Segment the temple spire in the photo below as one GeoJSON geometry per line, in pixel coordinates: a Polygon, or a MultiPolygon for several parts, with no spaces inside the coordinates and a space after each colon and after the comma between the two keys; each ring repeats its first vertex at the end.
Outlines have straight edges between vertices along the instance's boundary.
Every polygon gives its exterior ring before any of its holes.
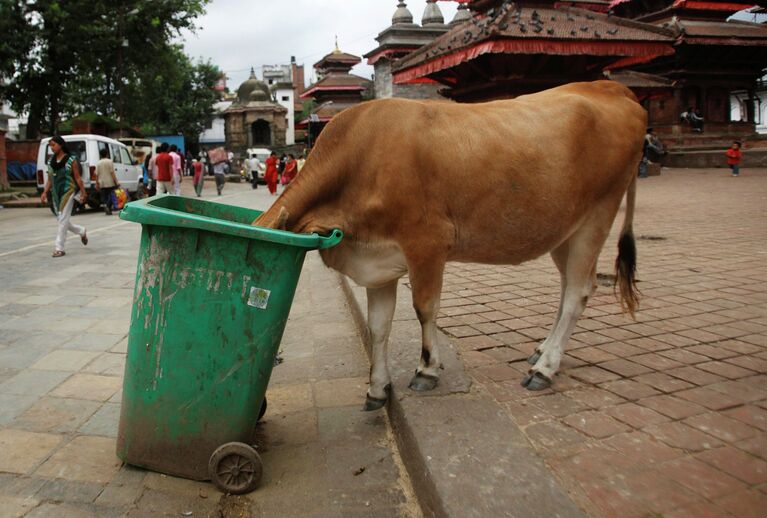
{"type": "Polygon", "coordinates": [[[405,24],[413,24],[413,17],[412,13],[408,9],[406,3],[402,0],[400,0],[398,4],[397,9],[394,14],[392,18],[392,25],[405,24]]]}
{"type": "Polygon", "coordinates": [[[422,18],[422,26],[439,25],[444,25],[444,17],[439,7],[436,2],[438,0],[427,0],[427,4],[422,18]]]}

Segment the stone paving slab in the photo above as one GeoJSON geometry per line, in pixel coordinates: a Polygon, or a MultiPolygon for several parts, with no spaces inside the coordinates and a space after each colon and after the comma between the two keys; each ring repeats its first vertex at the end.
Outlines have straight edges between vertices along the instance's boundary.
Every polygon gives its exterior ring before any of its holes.
{"type": "MultiPolygon", "coordinates": [[[[25,231],[24,251],[3,256],[4,268],[0,280],[0,400],[0,516],[86,517],[137,516],[175,516],[191,511],[194,516],[401,516],[417,518],[420,514],[386,417],[359,412],[367,389],[368,363],[335,274],[324,268],[316,254],[308,255],[281,347],[283,362],[274,369],[267,396],[270,408],[257,428],[256,441],[266,472],[259,489],[246,497],[224,497],[210,483],[185,480],[123,465],[115,455],[115,438],[119,420],[121,390],[140,227],[94,213],[77,215],[78,222],[88,226],[91,243],[85,249],[74,242],[63,261],[50,259],[49,246],[55,229],[46,211],[20,211],[0,213],[0,233],[10,224],[25,231]],[[40,322],[51,323],[49,331],[40,332],[40,322]],[[105,263],[111,268],[108,278],[102,277],[105,263]]],[[[246,187],[233,192],[230,201],[263,208],[273,200],[264,193],[255,195],[246,187]]],[[[0,239],[0,254],[11,252],[14,244],[0,239]]]]}

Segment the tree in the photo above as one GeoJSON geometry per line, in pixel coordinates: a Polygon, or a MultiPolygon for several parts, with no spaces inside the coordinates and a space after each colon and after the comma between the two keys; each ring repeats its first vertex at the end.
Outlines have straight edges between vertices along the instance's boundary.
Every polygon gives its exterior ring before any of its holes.
{"type": "Polygon", "coordinates": [[[192,144],[196,143],[200,133],[213,116],[213,105],[219,97],[214,87],[221,74],[220,70],[209,62],[192,63],[179,46],[170,46],[149,65],[138,72],[136,80],[127,85],[126,94],[132,101],[126,110],[125,117],[128,122],[141,125],[142,131],[148,134],[157,133],[182,133],[186,141],[192,144]]]}
{"type": "Polygon", "coordinates": [[[53,134],[62,115],[73,115],[81,111],[92,110],[122,118],[124,111],[128,111],[126,93],[133,82],[137,81],[154,59],[169,49],[173,38],[182,28],[194,29],[194,20],[202,13],[209,0],[122,0],[118,2],[106,0],[0,0],[0,33],[19,35],[18,41],[8,42],[4,40],[0,47],[0,74],[7,83],[0,96],[9,100],[15,110],[29,113],[27,137],[36,139],[42,129],[53,134]]]}

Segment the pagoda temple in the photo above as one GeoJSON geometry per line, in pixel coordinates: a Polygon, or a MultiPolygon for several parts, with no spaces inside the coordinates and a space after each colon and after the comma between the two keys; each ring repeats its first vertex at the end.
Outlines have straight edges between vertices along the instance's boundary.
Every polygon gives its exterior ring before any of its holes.
{"type": "Polygon", "coordinates": [[[646,104],[652,124],[660,135],[673,146],[703,144],[707,141],[718,140],[717,144],[726,145],[730,139],[747,137],[754,134],[759,106],[756,91],[759,80],[764,76],[767,63],[767,25],[727,19],[734,13],[752,7],[752,3],[717,1],[660,0],[614,0],[611,5],[614,14],[673,30],[675,36],[674,53],[645,60],[617,62],[611,66],[612,70],[631,70],[663,77],[674,82],[674,87],[669,98],[657,98],[646,104]],[[704,133],[696,135],[691,127],[680,120],[680,114],[691,109],[697,109],[704,120],[704,133]],[[744,108],[740,120],[731,120],[730,99],[734,92],[739,94],[744,108]]]}
{"type": "Polygon", "coordinates": [[[594,11],[566,6],[555,6],[558,2],[540,0],[518,4],[500,0],[478,0],[469,4],[474,13],[470,20],[454,27],[443,35],[397,62],[393,68],[395,85],[425,78],[432,79],[444,85],[442,95],[461,102],[472,102],[513,97],[542,90],[571,82],[600,79],[606,66],[624,58],[647,59],[673,54],[674,34],[670,29],[616,17],[594,11]]]}
{"type": "Polygon", "coordinates": [[[767,62],[767,25],[727,19],[734,13],[753,4],[740,2],[671,0],[542,0],[512,2],[508,0],[474,0],[465,2],[473,12],[471,18],[393,63],[392,73],[395,86],[430,80],[441,84],[441,95],[460,102],[475,102],[514,97],[571,82],[611,78],[632,88],[648,111],[651,124],[671,149],[720,149],[734,139],[746,139],[746,148],[762,145],[755,132],[755,119],[758,112],[757,81],[764,75],[767,62]],[[730,96],[738,91],[746,110],[742,120],[730,121],[730,96]],[[704,132],[698,132],[679,116],[690,108],[696,110],[704,118],[704,132]]]}
{"type": "Polygon", "coordinates": [[[308,138],[311,145],[327,123],[336,115],[345,109],[360,103],[365,99],[372,97],[372,90],[373,86],[370,80],[350,73],[352,67],[361,62],[361,57],[342,52],[336,43],[335,49],[313,65],[317,73],[318,81],[311,85],[299,98],[304,99],[314,99],[316,105],[308,117],[298,123],[297,128],[306,128],[308,132],[308,138]]]}

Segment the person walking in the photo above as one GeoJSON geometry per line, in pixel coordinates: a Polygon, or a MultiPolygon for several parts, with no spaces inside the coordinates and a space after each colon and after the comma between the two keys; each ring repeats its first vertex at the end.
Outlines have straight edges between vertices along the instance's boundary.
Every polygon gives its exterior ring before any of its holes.
{"type": "Polygon", "coordinates": [[[151,180],[149,190],[149,196],[155,196],[157,193],[158,171],[156,163],[156,159],[160,152],[161,148],[159,145],[155,149],[155,153],[151,155],[148,164],[148,169],[151,180]]]}
{"type": "Polygon", "coordinates": [[[303,168],[305,164],[306,160],[304,155],[301,155],[297,160],[297,174],[300,173],[303,168]]]}
{"type": "Polygon", "coordinates": [[[297,165],[294,155],[289,154],[285,166],[284,170],[282,174],[282,184],[287,185],[294,179],[298,172],[297,165]]]}
{"type": "Polygon", "coordinates": [[[181,195],[182,169],[182,164],[180,155],[179,155],[177,146],[175,144],[170,146],[170,150],[169,154],[173,161],[172,168],[172,177],[174,193],[176,196],[181,195]]]}
{"type": "Polygon", "coordinates": [[[256,154],[251,154],[246,163],[246,170],[250,177],[253,189],[258,189],[258,173],[260,169],[260,162],[258,159],[256,154]]]}
{"type": "Polygon", "coordinates": [[[104,205],[105,215],[112,215],[113,206],[112,201],[112,197],[115,189],[120,186],[119,182],[116,177],[114,164],[109,157],[109,150],[105,148],[100,150],[100,159],[95,166],[96,178],[96,187],[99,193],[101,203],[104,205]]]}
{"type": "Polygon", "coordinates": [[[173,174],[172,170],[173,166],[173,159],[168,151],[168,143],[163,143],[160,147],[155,162],[157,169],[157,187],[155,195],[166,194],[170,194],[173,189],[173,182],[172,184],[173,174]]]}
{"type": "Polygon", "coordinates": [[[218,194],[220,196],[224,187],[226,180],[226,162],[218,162],[213,167],[215,182],[218,194]]]}
{"type": "Polygon", "coordinates": [[[188,176],[193,176],[194,172],[193,163],[193,157],[190,151],[188,150],[186,151],[185,160],[186,167],[185,174],[188,176]]]}
{"type": "Polygon", "coordinates": [[[742,143],[738,141],[734,141],[731,147],[727,150],[726,154],[727,160],[727,164],[730,168],[732,173],[732,177],[739,177],[739,172],[740,164],[742,157],[742,153],[740,149],[742,143]]]}
{"type": "Polygon", "coordinates": [[[57,217],[58,229],[54,250],[52,257],[57,258],[65,255],[65,244],[68,231],[79,235],[83,245],[88,245],[87,231],[84,227],[72,224],[70,220],[76,197],[79,193],[81,203],[84,203],[87,195],[81,177],[81,167],[75,156],[71,154],[63,138],[59,136],[53,136],[48,144],[53,154],[48,163],[48,178],[41,197],[41,202],[46,205],[49,192],[52,196],[52,204],[57,217]]]}
{"type": "Polygon", "coordinates": [[[197,197],[201,197],[201,193],[203,188],[204,181],[203,170],[203,164],[199,161],[193,158],[192,162],[193,174],[193,183],[197,197]]]}
{"type": "Polygon", "coordinates": [[[269,158],[267,158],[265,162],[266,166],[265,177],[270,194],[275,195],[277,194],[278,171],[278,160],[276,152],[272,151],[269,158]]]}

